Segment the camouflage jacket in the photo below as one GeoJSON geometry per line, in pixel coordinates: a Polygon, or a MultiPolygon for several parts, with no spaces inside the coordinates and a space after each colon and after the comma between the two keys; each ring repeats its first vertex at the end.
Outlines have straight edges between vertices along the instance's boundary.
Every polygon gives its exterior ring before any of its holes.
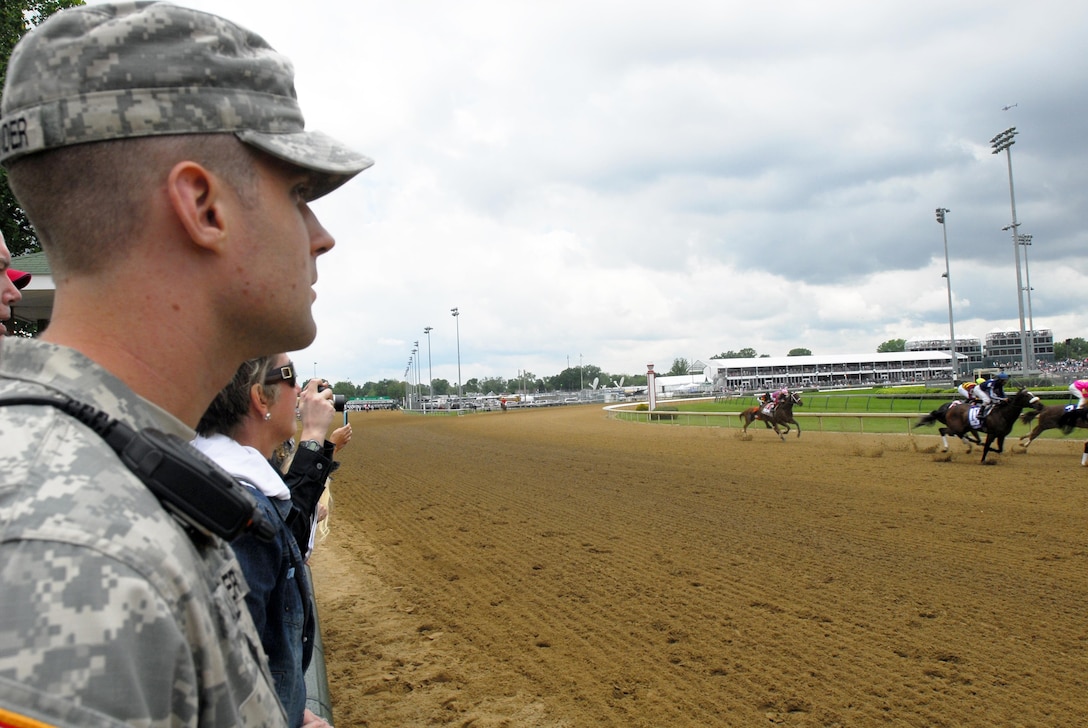
{"type": "MultiPolygon", "coordinates": [[[[33,720],[55,726],[286,726],[254,625],[244,603],[245,583],[231,548],[220,539],[190,534],[160,504],[99,436],[74,418],[48,405],[0,406],[0,661],[0,724],[30,725],[33,720]]],[[[68,396],[89,404],[138,429],[152,427],[190,440],[194,434],[184,424],[137,395],[109,373],[75,351],[37,340],[0,338],[0,399],[24,395],[68,396]]]]}

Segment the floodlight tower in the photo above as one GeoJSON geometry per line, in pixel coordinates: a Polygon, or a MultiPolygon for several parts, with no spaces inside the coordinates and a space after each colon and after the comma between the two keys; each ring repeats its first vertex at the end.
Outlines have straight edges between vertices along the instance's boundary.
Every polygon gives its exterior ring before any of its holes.
{"type": "Polygon", "coordinates": [[[1032,243],[1033,236],[1029,234],[1021,234],[1017,236],[1019,245],[1023,248],[1024,289],[1027,296],[1027,308],[1028,328],[1030,332],[1032,340],[1032,349],[1034,355],[1034,344],[1035,334],[1032,310],[1030,277],[1028,261],[1028,248],[1032,243]]]}
{"type": "Polygon", "coordinates": [[[459,307],[453,307],[451,310],[451,314],[455,319],[457,350],[458,385],[458,393],[459,399],[463,399],[463,389],[462,380],[459,341],[459,307]]]}
{"type": "Polygon", "coordinates": [[[433,329],[433,327],[428,326],[424,328],[424,332],[427,336],[428,350],[428,358],[429,380],[428,392],[433,405],[434,396],[433,387],[433,374],[431,354],[431,344],[430,333],[433,329]]]}
{"type": "Polygon", "coordinates": [[[1017,132],[1015,127],[1011,127],[991,139],[992,153],[997,155],[1004,150],[1007,155],[1012,223],[1001,229],[1007,231],[1011,230],[1012,241],[1014,245],[1016,268],[1018,308],[1021,340],[1023,373],[1026,375],[1029,370],[1029,354],[1026,334],[1019,244],[1017,230],[1020,223],[1017,221],[1011,155],[1011,147],[1015,142],[1014,138],[1017,132]]]}
{"type": "Polygon", "coordinates": [[[416,380],[416,400],[419,404],[421,410],[423,407],[423,397],[420,396],[419,389],[419,357],[415,356],[419,353],[419,342],[412,342],[411,359],[416,364],[412,366],[411,374],[415,374],[416,380]]]}
{"type": "Polygon", "coordinates": [[[946,221],[946,214],[951,211],[946,208],[936,208],[936,220],[942,227],[944,242],[944,250],[946,269],[943,276],[946,280],[948,305],[950,340],[950,352],[952,361],[953,383],[959,378],[959,370],[956,352],[956,341],[954,331],[952,298],[948,247],[946,221]]]}

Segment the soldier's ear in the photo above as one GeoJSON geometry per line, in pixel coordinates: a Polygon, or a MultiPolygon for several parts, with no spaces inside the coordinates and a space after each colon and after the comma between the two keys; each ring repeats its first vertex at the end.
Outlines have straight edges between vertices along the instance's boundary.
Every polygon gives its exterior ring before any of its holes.
{"type": "Polygon", "coordinates": [[[223,191],[225,187],[215,174],[198,163],[184,160],[173,167],[168,177],[168,193],[171,205],[179,224],[183,227],[194,244],[207,249],[219,250],[225,244],[227,227],[225,216],[223,191]]]}

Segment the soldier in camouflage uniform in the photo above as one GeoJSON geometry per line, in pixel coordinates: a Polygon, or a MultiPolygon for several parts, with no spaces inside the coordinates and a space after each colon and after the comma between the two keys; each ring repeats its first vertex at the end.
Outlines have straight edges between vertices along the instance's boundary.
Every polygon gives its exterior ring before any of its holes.
{"type": "Polygon", "coordinates": [[[233,553],[224,539],[176,520],[98,433],[64,411],[39,404],[11,404],[12,398],[32,396],[78,400],[138,431],[149,427],[189,441],[200,415],[244,359],[306,347],[316,334],[311,307],[317,257],[335,244],[307,206],[372,163],[324,134],[307,131],[294,94],[292,65],[253,33],[211,15],[157,2],[84,6],[60,12],[24,37],[10,57],[0,113],[0,161],[22,206],[36,227],[57,282],[53,319],[40,340],[0,338],[0,617],[0,726],[286,726],[244,598],[246,587],[233,553]]]}

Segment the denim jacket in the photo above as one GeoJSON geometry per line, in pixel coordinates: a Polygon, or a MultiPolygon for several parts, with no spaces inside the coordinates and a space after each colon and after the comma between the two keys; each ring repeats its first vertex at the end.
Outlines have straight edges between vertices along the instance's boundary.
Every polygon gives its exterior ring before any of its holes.
{"type": "Polygon", "coordinates": [[[282,477],[291,492],[291,499],[295,507],[293,516],[287,518],[287,522],[295,536],[304,559],[308,558],[311,547],[318,503],[325,490],[328,478],[338,465],[333,459],[335,445],[327,440],[322,451],[318,453],[302,447],[295,449],[287,471],[282,477]]]}
{"type": "Polygon", "coordinates": [[[288,716],[288,726],[301,726],[306,702],[305,672],[312,656],[315,624],[311,606],[311,585],[295,538],[285,521],[292,505],[290,500],[271,499],[254,489],[250,489],[264,516],[271,522],[278,524],[275,537],[271,542],[265,542],[247,532],[231,543],[250,589],[245,600],[264,646],[280,700],[288,716]]]}

